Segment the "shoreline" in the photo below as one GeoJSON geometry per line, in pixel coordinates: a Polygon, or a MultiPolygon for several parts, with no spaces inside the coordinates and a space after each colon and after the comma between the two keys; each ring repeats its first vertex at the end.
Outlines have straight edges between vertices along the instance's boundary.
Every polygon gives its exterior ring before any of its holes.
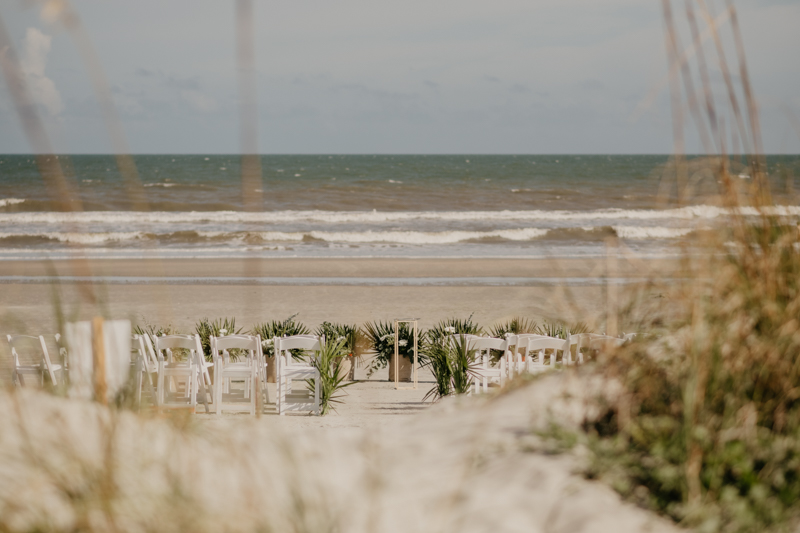
{"type": "MultiPolygon", "coordinates": [[[[596,278],[606,276],[606,258],[556,258],[538,259],[494,258],[357,258],[285,258],[143,259],[100,259],[96,258],[69,260],[0,260],[0,277],[17,276],[77,276],[178,278],[428,278],[596,278]]],[[[629,261],[617,259],[615,271],[610,277],[634,278],[674,275],[679,267],[679,258],[634,258],[629,261]]]]}

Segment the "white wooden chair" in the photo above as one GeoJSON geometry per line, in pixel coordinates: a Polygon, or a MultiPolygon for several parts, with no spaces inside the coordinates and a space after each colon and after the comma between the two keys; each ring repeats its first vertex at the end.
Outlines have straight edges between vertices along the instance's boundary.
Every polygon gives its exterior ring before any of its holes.
{"type": "Polygon", "coordinates": [[[507,370],[509,378],[513,378],[515,374],[521,374],[526,371],[526,355],[523,348],[530,338],[549,338],[540,334],[526,334],[513,335],[508,337],[509,343],[509,351],[507,363],[507,370]],[[511,345],[515,348],[510,349],[511,345]]]}
{"type": "Polygon", "coordinates": [[[40,386],[44,386],[44,374],[47,373],[53,386],[58,386],[59,381],[56,375],[58,372],[63,378],[63,366],[52,362],[45,340],[43,336],[13,335],[7,335],[7,340],[10,346],[13,361],[12,376],[12,384],[19,386],[25,386],[25,375],[35,376],[40,386]],[[22,362],[20,358],[20,352],[22,352],[22,362]]]}
{"type": "Polygon", "coordinates": [[[156,406],[158,405],[158,396],[156,392],[156,385],[158,381],[158,360],[153,349],[152,344],[148,335],[133,335],[133,340],[132,345],[136,353],[135,369],[135,375],[136,401],[137,405],[141,405],[142,391],[145,385],[151,398],[152,403],[156,406]],[[155,374],[155,385],[153,376],[155,374]]]}
{"type": "Polygon", "coordinates": [[[485,337],[473,337],[468,339],[468,348],[476,350],[479,367],[475,371],[473,382],[474,387],[473,392],[488,392],[488,386],[490,381],[497,381],[502,388],[507,377],[507,360],[509,344],[509,338],[504,339],[485,337]],[[502,354],[496,366],[491,366],[492,350],[501,350],[502,354]]]}
{"type": "Polygon", "coordinates": [[[618,347],[635,338],[636,334],[634,333],[622,335],[624,337],[616,337],[602,334],[590,333],[584,333],[571,336],[575,339],[576,345],[576,357],[579,364],[584,362],[584,354],[582,350],[585,348],[591,350],[598,350],[608,346],[618,347]]]}
{"type": "Polygon", "coordinates": [[[214,398],[215,412],[219,415],[224,411],[245,411],[254,416],[260,406],[258,401],[261,393],[262,375],[260,360],[263,360],[260,336],[242,335],[232,335],[221,337],[211,336],[210,341],[215,373],[214,380],[214,398]],[[230,384],[231,380],[244,381],[243,395],[247,402],[222,401],[229,400],[231,395],[230,384]],[[243,358],[237,361],[232,361],[228,352],[232,349],[237,349],[243,352],[243,358]]]}
{"type": "Polygon", "coordinates": [[[520,342],[521,352],[525,358],[525,371],[532,373],[537,373],[545,370],[549,368],[554,368],[560,351],[563,363],[565,358],[570,351],[571,339],[563,339],[551,337],[527,337],[520,342]],[[548,350],[550,352],[549,357],[549,364],[545,362],[548,350]]]}
{"type": "Polygon", "coordinates": [[[207,392],[204,377],[205,364],[202,347],[199,335],[194,335],[169,335],[154,337],[153,341],[158,362],[158,373],[157,400],[159,408],[189,408],[195,411],[199,392],[207,413],[209,410],[207,392]],[[178,361],[174,359],[172,349],[183,349],[190,352],[185,361],[178,361]],[[175,382],[174,393],[165,389],[175,382]],[[185,384],[182,395],[178,386],[181,382],[185,384]]]}
{"type": "Polygon", "coordinates": [[[310,352],[306,357],[317,357],[313,353],[321,350],[324,343],[324,337],[301,335],[288,337],[274,337],[273,342],[275,354],[277,395],[276,400],[278,414],[283,415],[288,411],[310,411],[317,415],[320,415],[320,377],[318,369],[305,360],[295,360],[292,355],[291,350],[298,349],[310,352]],[[312,398],[307,390],[299,391],[292,391],[292,383],[295,379],[304,381],[308,379],[314,379],[315,389],[312,398]]]}

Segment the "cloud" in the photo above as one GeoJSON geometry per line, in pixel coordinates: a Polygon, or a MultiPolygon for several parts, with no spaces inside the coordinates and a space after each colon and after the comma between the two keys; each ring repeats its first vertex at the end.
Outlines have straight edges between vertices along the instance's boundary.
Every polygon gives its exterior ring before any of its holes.
{"type": "Polygon", "coordinates": [[[27,28],[22,47],[23,51],[21,63],[22,69],[26,76],[30,91],[35,102],[44,106],[52,116],[59,115],[63,108],[61,97],[52,80],[45,75],[45,69],[47,58],[51,45],[52,37],[44,34],[36,28],[27,28]]]}
{"type": "Polygon", "coordinates": [[[198,91],[192,90],[183,90],[180,95],[196,109],[202,112],[207,112],[214,111],[217,106],[216,102],[213,98],[209,97],[198,91]]]}

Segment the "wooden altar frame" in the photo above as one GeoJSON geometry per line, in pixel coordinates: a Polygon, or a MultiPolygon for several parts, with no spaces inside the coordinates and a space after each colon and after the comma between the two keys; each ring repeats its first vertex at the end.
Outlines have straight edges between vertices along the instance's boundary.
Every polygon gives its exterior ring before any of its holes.
{"type": "Polygon", "coordinates": [[[394,319],[394,372],[395,390],[414,390],[418,388],[418,319],[394,319]],[[399,323],[413,324],[413,353],[414,357],[412,369],[413,383],[413,387],[401,387],[399,384],[399,362],[400,358],[399,351],[399,323]]]}

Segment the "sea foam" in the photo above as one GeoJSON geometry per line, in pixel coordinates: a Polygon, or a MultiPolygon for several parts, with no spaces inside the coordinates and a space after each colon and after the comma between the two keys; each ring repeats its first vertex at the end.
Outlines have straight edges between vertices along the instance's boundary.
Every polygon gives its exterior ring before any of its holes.
{"type": "Polygon", "coordinates": [[[5,199],[0,199],[0,207],[5,207],[11,205],[20,204],[26,201],[23,199],[11,198],[7,198],[5,199]]]}
{"type": "MultiPolygon", "coordinates": [[[[0,213],[0,224],[27,223],[50,223],[54,224],[75,223],[195,223],[206,222],[229,223],[287,223],[310,222],[337,223],[372,223],[416,221],[441,221],[460,222],[483,221],[562,221],[607,220],[711,220],[727,215],[731,212],[718,206],[698,205],[672,209],[644,209],[640,210],[618,209],[608,209],[581,211],[553,210],[456,211],[329,211],[316,210],[304,211],[279,211],[249,212],[232,211],[144,212],[98,211],[72,213],[48,212],[0,213]]],[[[800,216],[800,206],[780,206],[766,210],[767,214],[782,216],[800,216]]],[[[739,211],[746,216],[755,216],[759,212],[753,208],[744,208],[739,211]]]]}

